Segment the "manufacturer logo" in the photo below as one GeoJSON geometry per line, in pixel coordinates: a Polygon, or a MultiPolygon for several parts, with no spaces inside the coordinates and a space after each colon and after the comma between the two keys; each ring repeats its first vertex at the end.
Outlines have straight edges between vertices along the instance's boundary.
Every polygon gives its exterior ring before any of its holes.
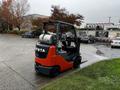
{"type": "Polygon", "coordinates": [[[41,48],[36,48],[36,51],[41,52],[45,52],[45,49],[41,48]]]}

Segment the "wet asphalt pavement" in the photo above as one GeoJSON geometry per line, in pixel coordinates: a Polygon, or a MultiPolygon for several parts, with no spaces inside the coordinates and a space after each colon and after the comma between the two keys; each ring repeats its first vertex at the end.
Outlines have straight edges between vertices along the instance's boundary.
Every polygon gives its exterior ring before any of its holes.
{"type": "Polygon", "coordinates": [[[9,35],[0,35],[0,90],[35,90],[39,85],[39,87],[43,85],[45,83],[50,81],[51,79],[44,76],[37,75],[35,72],[34,67],[34,53],[35,43],[38,41],[35,39],[26,39],[19,37],[21,36],[9,35]]]}
{"type": "MultiPolygon", "coordinates": [[[[53,79],[45,76],[39,75],[36,74],[34,68],[34,51],[35,45],[37,41],[37,39],[31,39],[21,38],[20,36],[12,35],[5,35],[0,34],[0,90],[35,90],[39,87],[40,87],[48,83],[55,79],[53,79]]],[[[112,50],[112,49],[106,46],[91,45],[87,45],[83,44],[81,46],[81,52],[83,59],[83,61],[87,61],[88,62],[81,65],[83,67],[91,64],[95,62],[97,61],[95,60],[101,60],[113,57],[116,57],[115,54],[119,56],[117,57],[120,57],[120,55],[118,55],[118,53],[120,54],[120,50],[116,49],[112,50]],[[96,50],[99,49],[100,49],[105,53],[109,51],[109,55],[108,53],[101,56],[100,55],[96,55],[96,50]]]]}
{"type": "Polygon", "coordinates": [[[120,47],[115,48],[111,48],[111,46],[109,45],[103,44],[105,45],[96,44],[92,45],[98,50],[100,50],[102,52],[101,56],[105,56],[105,57],[113,59],[111,58],[120,58],[120,47]]]}

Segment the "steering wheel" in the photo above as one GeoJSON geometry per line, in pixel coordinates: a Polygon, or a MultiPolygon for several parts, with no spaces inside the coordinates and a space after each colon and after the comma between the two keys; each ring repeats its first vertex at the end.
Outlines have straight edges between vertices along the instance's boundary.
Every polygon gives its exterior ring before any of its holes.
{"type": "Polygon", "coordinates": [[[70,46],[71,44],[71,37],[66,35],[67,34],[62,34],[61,39],[61,40],[64,44],[66,46],[70,46]]]}

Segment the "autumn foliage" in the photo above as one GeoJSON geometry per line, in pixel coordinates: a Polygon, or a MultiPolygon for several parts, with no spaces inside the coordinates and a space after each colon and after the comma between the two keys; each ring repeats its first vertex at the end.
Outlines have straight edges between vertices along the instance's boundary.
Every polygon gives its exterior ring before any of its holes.
{"type": "Polygon", "coordinates": [[[77,15],[75,14],[70,13],[64,8],[60,8],[60,6],[52,6],[51,9],[51,14],[50,18],[40,18],[40,17],[36,19],[34,19],[32,20],[32,24],[33,26],[42,27],[43,23],[44,22],[50,20],[57,20],[67,22],[73,24],[75,24],[79,26],[82,24],[83,19],[84,19],[82,15],[78,14],[77,15]]]}
{"type": "Polygon", "coordinates": [[[33,26],[35,26],[39,28],[42,28],[44,22],[46,22],[50,19],[48,18],[40,18],[40,17],[36,19],[32,19],[31,21],[33,26]]]}
{"type": "Polygon", "coordinates": [[[75,24],[79,26],[80,26],[83,20],[83,16],[79,14],[75,15],[77,14],[70,13],[64,8],[60,8],[60,6],[52,6],[51,13],[52,11],[51,18],[51,19],[56,20],[58,20],[66,22],[73,24],[75,24]]]}
{"type": "Polygon", "coordinates": [[[16,27],[20,30],[21,25],[23,21],[23,17],[27,12],[29,9],[29,5],[27,0],[3,0],[1,4],[1,8],[0,6],[1,10],[0,8],[1,12],[0,15],[1,13],[1,19],[5,21],[8,25],[8,29],[13,29],[13,27],[16,27]]]}
{"type": "MultiPolygon", "coordinates": [[[[7,30],[12,30],[14,28],[18,28],[20,31],[21,27],[21,26],[24,21],[24,17],[27,13],[29,10],[29,6],[30,8],[28,1],[29,0],[2,0],[2,2],[0,6],[0,20],[4,21],[7,25],[7,30]]],[[[79,25],[80,26],[82,24],[83,20],[84,19],[82,15],[78,14],[69,13],[65,8],[60,8],[60,6],[52,6],[51,9],[51,16],[48,17],[50,18],[43,18],[39,17],[35,19],[32,19],[31,22],[33,26],[42,27],[44,21],[48,21],[49,19],[52,20],[50,19],[54,20],[58,20],[66,22],[73,24],[79,25]]]]}

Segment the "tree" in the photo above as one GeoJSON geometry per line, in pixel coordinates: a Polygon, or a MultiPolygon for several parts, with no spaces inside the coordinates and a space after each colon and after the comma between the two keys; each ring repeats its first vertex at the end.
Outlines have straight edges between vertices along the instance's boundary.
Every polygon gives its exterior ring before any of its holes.
{"type": "Polygon", "coordinates": [[[21,28],[21,24],[23,23],[23,20],[24,22],[23,15],[24,17],[29,9],[29,7],[28,0],[4,0],[2,3],[1,8],[2,6],[2,18],[9,24],[9,28],[15,26],[13,27],[17,27],[20,31],[21,28]]]}
{"type": "Polygon", "coordinates": [[[3,19],[2,12],[2,4],[0,2],[0,33],[1,33],[7,30],[8,28],[8,23],[3,19]]]}
{"type": "Polygon", "coordinates": [[[49,20],[47,19],[49,18],[40,18],[40,17],[36,19],[32,19],[31,21],[33,26],[35,26],[39,28],[42,28],[44,22],[49,20]]]}
{"type": "Polygon", "coordinates": [[[2,4],[1,5],[1,19],[5,21],[3,22],[5,22],[9,25],[7,25],[8,27],[6,28],[11,29],[10,27],[12,24],[12,12],[11,14],[9,10],[10,10],[11,3],[12,5],[12,0],[3,0],[2,4]]]}
{"type": "Polygon", "coordinates": [[[21,28],[21,24],[23,23],[24,19],[23,18],[29,10],[30,6],[29,5],[28,0],[13,0],[10,10],[10,11],[13,15],[13,21],[15,22],[13,22],[16,27],[20,30],[21,28]]]}
{"type": "Polygon", "coordinates": [[[83,16],[79,14],[76,14],[76,15],[72,13],[70,13],[64,8],[60,8],[60,6],[52,6],[51,12],[52,12],[50,19],[63,21],[73,24],[79,25],[80,26],[82,22],[83,18],[83,16]]]}

